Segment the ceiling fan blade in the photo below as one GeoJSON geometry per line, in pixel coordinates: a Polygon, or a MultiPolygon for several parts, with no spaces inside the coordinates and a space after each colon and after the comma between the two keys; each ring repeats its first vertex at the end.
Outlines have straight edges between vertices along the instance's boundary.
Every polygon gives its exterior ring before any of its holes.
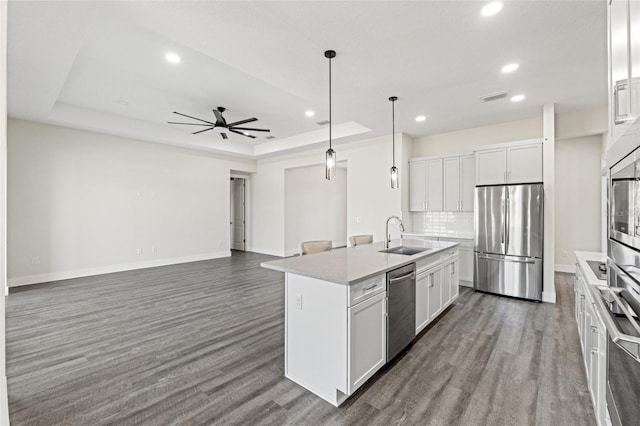
{"type": "Polygon", "coordinates": [[[239,125],[255,121],[259,120],[258,119],[254,117],[255,118],[251,118],[231,123],[226,124],[230,127],[232,127],[236,125],[239,125]]]}
{"type": "Polygon", "coordinates": [[[184,114],[177,112],[174,111],[173,113],[179,115],[189,118],[204,122],[215,126],[215,123],[209,122],[209,121],[194,117],[184,114]]]}
{"type": "Polygon", "coordinates": [[[202,130],[192,133],[193,135],[197,134],[207,131],[211,130],[215,128],[215,127],[216,126],[212,127],[202,130]]]}
{"type": "Polygon", "coordinates": [[[231,129],[229,129],[229,131],[243,136],[255,139],[256,137],[252,135],[248,135],[242,132],[231,129]]]}
{"type": "Polygon", "coordinates": [[[250,128],[238,127],[232,126],[228,126],[236,130],[253,131],[266,132],[270,132],[270,129],[264,129],[250,128]]]}
{"type": "Polygon", "coordinates": [[[199,123],[191,123],[173,122],[170,121],[166,123],[172,124],[189,125],[205,126],[209,126],[211,124],[199,123]]]}
{"type": "Polygon", "coordinates": [[[228,140],[228,137],[226,133],[221,133],[221,137],[226,140],[227,138],[228,140]]]}

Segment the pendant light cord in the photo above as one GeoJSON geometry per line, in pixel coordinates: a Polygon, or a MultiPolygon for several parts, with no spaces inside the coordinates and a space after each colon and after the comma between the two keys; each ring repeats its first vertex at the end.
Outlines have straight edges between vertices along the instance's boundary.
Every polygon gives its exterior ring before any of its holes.
{"type": "Polygon", "coordinates": [[[392,101],[392,145],[393,165],[395,168],[395,101],[392,101]]]}
{"type": "Polygon", "coordinates": [[[330,56],[329,61],[329,146],[330,150],[332,147],[332,85],[331,74],[332,76],[331,65],[332,59],[330,56]]]}

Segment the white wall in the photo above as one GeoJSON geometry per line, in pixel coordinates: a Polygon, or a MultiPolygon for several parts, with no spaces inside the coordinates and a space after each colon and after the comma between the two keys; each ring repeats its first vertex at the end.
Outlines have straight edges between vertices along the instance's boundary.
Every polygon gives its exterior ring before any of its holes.
{"type": "MultiPolygon", "coordinates": [[[[388,216],[401,214],[401,190],[390,188],[390,169],[392,160],[391,141],[390,135],[341,145],[336,148],[338,161],[347,161],[347,235],[366,234],[374,234],[374,241],[382,241],[384,237],[385,222],[388,216]]],[[[285,208],[286,204],[285,183],[285,169],[315,165],[324,162],[324,149],[259,160],[257,166],[257,172],[251,176],[252,190],[252,233],[249,250],[281,256],[286,255],[285,232],[285,208]]],[[[402,153],[402,135],[396,136],[396,153],[402,153]]],[[[403,160],[397,163],[402,177],[402,169],[408,166],[403,160]]],[[[408,184],[404,181],[400,181],[400,187],[408,184]]],[[[320,175],[317,180],[323,180],[325,175],[320,175]]]]}
{"type": "Polygon", "coordinates": [[[6,178],[7,174],[6,161],[7,139],[7,110],[6,106],[7,92],[7,9],[8,2],[2,1],[0,5],[0,287],[4,296],[0,296],[0,424],[9,424],[9,418],[6,377],[5,336],[5,293],[7,280],[6,257],[7,250],[6,243],[6,178]]]}
{"type": "Polygon", "coordinates": [[[20,285],[86,275],[224,256],[229,256],[229,178],[231,169],[255,171],[255,161],[221,159],[205,153],[65,128],[10,119],[8,129],[8,263],[9,285],[20,285]]]}
{"type": "Polygon", "coordinates": [[[285,170],[285,248],[287,256],[299,253],[301,241],[322,240],[332,240],[335,246],[342,246],[347,244],[347,168],[340,166],[336,169],[336,178],[329,181],[324,179],[325,171],[324,164],[290,169],[285,170]]]}
{"type": "Polygon", "coordinates": [[[566,139],[556,141],[556,164],[555,169],[556,177],[555,258],[556,269],[567,269],[574,270],[574,251],[600,251],[601,245],[601,171],[602,139],[600,135],[566,139]]]}

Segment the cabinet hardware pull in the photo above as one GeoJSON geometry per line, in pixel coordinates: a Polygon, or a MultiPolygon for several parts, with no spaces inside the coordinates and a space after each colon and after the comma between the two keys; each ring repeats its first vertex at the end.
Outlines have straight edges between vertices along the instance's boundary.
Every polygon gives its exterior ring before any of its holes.
{"type": "Polygon", "coordinates": [[[371,284],[373,285],[363,288],[363,291],[367,291],[373,289],[377,287],[377,284],[371,284]]]}

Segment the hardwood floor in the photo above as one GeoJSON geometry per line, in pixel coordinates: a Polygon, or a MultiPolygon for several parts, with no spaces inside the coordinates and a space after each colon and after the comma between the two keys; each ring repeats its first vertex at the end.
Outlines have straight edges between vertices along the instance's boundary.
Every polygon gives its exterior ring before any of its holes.
{"type": "Polygon", "coordinates": [[[327,424],[539,425],[596,424],[588,395],[573,311],[573,275],[557,274],[558,305],[540,304],[483,294],[462,287],[459,299],[442,318],[426,330],[404,356],[378,373],[359,392],[337,409],[283,377],[283,355],[284,291],[283,274],[259,268],[259,263],[272,257],[240,252],[230,258],[69,280],[13,291],[6,301],[7,370],[11,425],[42,425],[289,424],[304,425],[327,424]]]}

